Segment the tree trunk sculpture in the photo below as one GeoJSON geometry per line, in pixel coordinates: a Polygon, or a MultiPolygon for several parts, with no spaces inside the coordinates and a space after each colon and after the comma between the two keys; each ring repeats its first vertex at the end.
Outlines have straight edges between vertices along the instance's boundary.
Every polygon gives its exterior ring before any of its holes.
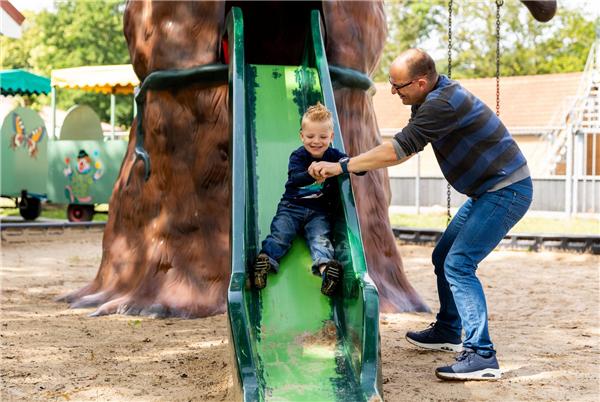
{"type": "MultiPolygon", "coordinates": [[[[167,90],[149,91],[143,112],[144,144],[151,160],[152,174],[146,182],[143,163],[135,163],[136,120],[132,123],[131,140],[110,203],[110,215],[104,232],[102,260],[96,278],[83,288],[62,296],[57,300],[72,303],[71,308],[96,307],[95,316],[115,313],[156,317],[206,317],[226,311],[226,297],[230,274],[229,246],[228,86],[213,84],[191,84],[167,90]],[[126,185],[132,167],[131,182],[126,185]]],[[[153,71],[183,69],[219,62],[221,34],[227,13],[233,5],[241,7],[244,15],[246,58],[248,63],[299,65],[304,34],[297,29],[307,25],[311,9],[321,9],[325,21],[327,57],[330,65],[354,69],[372,77],[377,68],[387,36],[386,19],[382,1],[366,1],[282,2],[136,1],[128,0],[124,17],[124,29],[134,69],[141,82],[153,71]]],[[[354,189],[369,272],[378,287],[382,312],[427,311],[427,307],[406,278],[387,215],[390,193],[387,171],[382,169],[353,179],[354,189]]],[[[347,153],[353,156],[381,144],[370,95],[360,89],[343,88],[335,90],[336,104],[347,153]]]]}

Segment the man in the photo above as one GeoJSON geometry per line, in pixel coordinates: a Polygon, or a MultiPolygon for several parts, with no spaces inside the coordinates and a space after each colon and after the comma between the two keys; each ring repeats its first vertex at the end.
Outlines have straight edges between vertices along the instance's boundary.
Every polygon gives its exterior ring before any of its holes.
{"type": "Polygon", "coordinates": [[[411,344],[430,349],[460,352],[455,364],[436,369],[436,377],[449,380],[488,380],[499,379],[501,375],[495,351],[488,332],[486,303],[483,289],[476,275],[478,264],[496,247],[506,234],[524,215],[531,204],[533,192],[527,161],[501,121],[487,106],[457,82],[437,73],[433,59],[426,53],[417,49],[409,49],[395,59],[390,68],[389,79],[392,93],[397,94],[405,105],[412,105],[410,119],[406,127],[389,142],[341,163],[315,163],[308,170],[315,178],[330,177],[345,172],[369,171],[402,163],[431,143],[441,169],[448,182],[458,191],[470,197],[453,218],[433,252],[432,256],[437,282],[440,310],[434,323],[424,331],[407,333],[406,338],[411,344]],[[461,346],[461,335],[464,327],[465,338],[461,346]]]}

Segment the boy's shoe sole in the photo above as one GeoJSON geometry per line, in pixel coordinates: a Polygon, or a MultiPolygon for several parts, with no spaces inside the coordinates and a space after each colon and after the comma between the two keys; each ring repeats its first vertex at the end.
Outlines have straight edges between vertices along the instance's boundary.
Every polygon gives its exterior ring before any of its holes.
{"type": "Polygon", "coordinates": [[[321,289],[321,293],[327,296],[331,296],[334,295],[341,281],[342,273],[342,267],[340,263],[335,260],[330,260],[327,264],[325,269],[323,273],[323,279],[321,289]]]}
{"type": "Polygon", "coordinates": [[[406,334],[405,338],[408,342],[416,346],[428,349],[435,350],[439,350],[447,352],[453,352],[458,353],[462,351],[463,347],[462,342],[461,344],[441,343],[422,343],[412,339],[406,334]]]}
{"type": "Polygon", "coordinates": [[[435,376],[439,378],[445,380],[463,381],[472,380],[486,381],[487,380],[496,380],[501,379],[501,373],[499,369],[493,369],[489,368],[469,373],[456,373],[438,372],[438,370],[435,371],[435,376]]]}
{"type": "Polygon", "coordinates": [[[261,290],[265,288],[267,283],[267,274],[271,267],[268,256],[264,254],[259,254],[255,259],[253,263],[252,280],[252,284],[256,289],[261,290]]]}

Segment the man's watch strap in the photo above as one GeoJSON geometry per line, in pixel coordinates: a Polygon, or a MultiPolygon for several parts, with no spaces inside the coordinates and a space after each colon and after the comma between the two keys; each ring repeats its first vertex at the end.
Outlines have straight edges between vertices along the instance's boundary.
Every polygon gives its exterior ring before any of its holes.
{"type": "Polygon", "coordinates": [[[347,164],[350,159],[349,157],[344,157],[339,160],[343,173],[348,174],[350,173],[348,169],[347,164]]]}

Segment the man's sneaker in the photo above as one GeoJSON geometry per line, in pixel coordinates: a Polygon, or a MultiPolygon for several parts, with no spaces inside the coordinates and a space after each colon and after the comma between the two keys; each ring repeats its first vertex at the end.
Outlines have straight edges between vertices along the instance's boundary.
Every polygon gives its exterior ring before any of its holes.
{"type": "Polygon", "coordinates": [[[495,354],[487,358],[480,355],[471,349],[465,348],[456,359],[457,362],[451,366],[441,367],[436,369],[435,373],[438,378],[446,380],[496,380],[501,378],[501,374],[498,362],[495,354]]]}
{"type": "Polygon", "coordinates": [[[408,332],[405,337],[408,342],[414,345],[428,349],[439,350],[450,352],[460,352],[462,349],[462,342],[460,336],[442,334],[440,330],[436,330],[435,323],[431,323],[427,330],[416,332],[408,332]]]}
{"type": "Polygon", "coordinates": [[[343,270],[341,264],[336,260],[330,260],[327,264],[323,272],[322,279],[321,293],[327,296],[331,296],[335,293],[341,282],[342,274],[343,270]]]}
{"type": "Polygon", "coordinates": [[[269,261],[269,257],[265,254],[259,254],[255,259],[253,263],[253,268],[251,276],[252,284],[256,289],[261,290],[265,288],[267,283],[267,273],[272,267],[269,261]]]}

